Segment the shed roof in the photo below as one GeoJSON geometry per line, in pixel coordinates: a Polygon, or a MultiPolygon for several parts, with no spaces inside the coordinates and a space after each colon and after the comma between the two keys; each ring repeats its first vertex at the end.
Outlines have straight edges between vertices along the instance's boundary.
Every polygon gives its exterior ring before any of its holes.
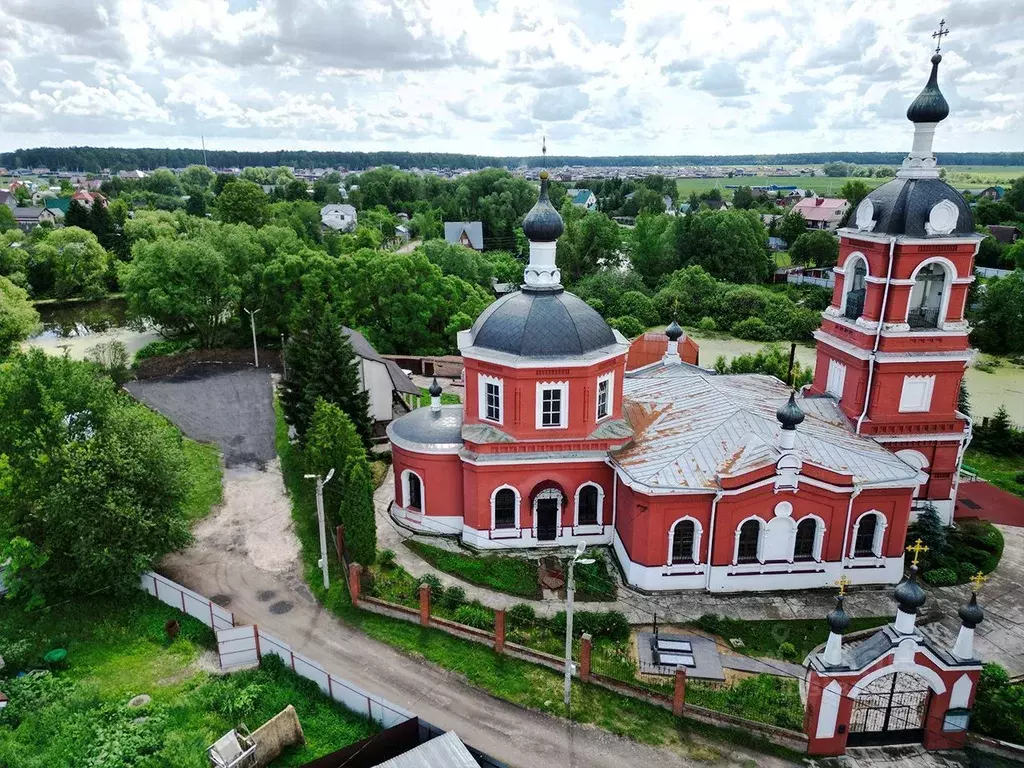
{"type": "Polygon", "coordinates": [[[483,250],[483,243],[482,222],[477,221],[473,222],[444,222],[444,228],[445,238],[448,243],[458,243],[465,232],[472,247],[478,250],[483,250]]]}
{"type": "Polygon", "coordinates": [[[478,764],[453,730],[430,740],[399,756],[378,765],[377,768],[480,768],[478,764]]]}

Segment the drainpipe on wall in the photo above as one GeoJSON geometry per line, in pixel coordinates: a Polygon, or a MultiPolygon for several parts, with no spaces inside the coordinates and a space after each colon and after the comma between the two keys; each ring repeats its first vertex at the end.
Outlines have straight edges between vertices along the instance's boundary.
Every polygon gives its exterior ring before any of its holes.
{"type": "MultiPolygon", "coordinates": [[[[884,326],[894,258],[895,236],[890,241],[888,267],[879,321],[872,352],[869,361],[869,371],[865,395],[865,401],[863,410],[857,421],[855,433],[860,435],[862,423],[865,418],[870,404],[871,388],[873,380],[873,373],[882,330],[884,326]]],[[[844,281],[844,289],[846,288],[844,281]]]]}
{"type": "Polygon", "coordinates": [[[854,489],[849,502],[844,531],[843,544],[841,555],[841,572],[845,567],[845,563],[847,556],[850,533],[850,528],[852,517],[852,507],[855,500],[863,489],[863,486],[854,482],[854,489]]]}
{"type": "Polygon", "coordinates": [[[973,436],[973,421],[970,416],[958,412],[959,415],[966,420],[967,426],[965,430],[965,438],[961,441],[958,451],[954,481],[952,492],[952,498],[954,505],[950,512],[950,525],[953,525],[955,510],[955,503],[958,496],[960,481],[960,475],[965,454],[973,436]]]}
{"type": "Polygon", "coordinates": [[[710,585],[712,570],[712,553],[714,538],[717,506],[724,493],[724,489],[718,489],[712,503],[708,535],[708,542],[706,562],[706,572],[705,589],[710,592],[710,585]]]}

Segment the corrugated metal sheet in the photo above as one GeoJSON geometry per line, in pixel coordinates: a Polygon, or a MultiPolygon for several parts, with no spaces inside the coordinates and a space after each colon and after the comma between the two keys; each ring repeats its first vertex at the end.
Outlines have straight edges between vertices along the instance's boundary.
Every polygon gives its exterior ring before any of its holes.
{"type": "Polygon", "coordinates": [[[479,768],[479,765],[452,730],[443,735],[433,739],[397,757],[380,764],[375,768],[479,768]]]}
{"type": "MultiPolygon", "coordinates": [[[[780,427],[774,412],[788,397],[790,388],[774,377],[756,374],[716,375],[686,364],[652,366],[627,375],[623,384],[627,410],[636,432],[635,442],[612,456],[628,475],[635,480],[654,487],[696,490],[718,488],[718,476],[735,475],[776,462],[782,453],[777,445],[780,427]]],[[[854,434],[849,421],[830,398],[797,398],[806,418],[796,431],[796,452],[803,460],[839,473],[852,474],[857,482],[866,484],[913,480],[917,472],[876,442],[854,434]]]]}

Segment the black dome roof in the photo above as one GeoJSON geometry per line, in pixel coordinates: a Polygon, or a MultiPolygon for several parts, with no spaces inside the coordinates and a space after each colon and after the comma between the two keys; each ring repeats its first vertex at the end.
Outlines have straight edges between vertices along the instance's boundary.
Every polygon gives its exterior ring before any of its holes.
{"type": "Polygon", "coordinates": [[[977,602],[977,594],[973,592],[968,603],[959,609],[958,614],[961,619],[963,626],[970,629],[974,628],[983,621],[984,617],[983,611],[977,602]]]}
{"type": "Polygon", "coordinates": [[[917,611],[926,601],[926,596],[922,588],[917,582],[917,566],[912,566],[908,577],[898,584],[894,592],[900,610],[904,613],[914,615],[917,611]]]}
{"type": "Polygon", "coordinates": [[[776,415],[784,430],[794,430],[805,418],[805,414],[795,402],[795,392],[791,392],[789,399],[785,404],[777,409],[776,415]]]}
{"type": "MultiPolygon", "coordinates": [[[[871,202],[875,225],[872,231],[885,234],[924,237],[929,235],[925,227],[934,206],[942,200],[949,200],[958,209],[958,218],[950,236],[974,233],[974,219],[972,211],[960,193],[939,178],[901,178],[897,177],[870,192],[865,199],[871,202]]],[[[852,221],[857,223],[856,211],[852,221]]]]}
{"type": "Polygon", "coordinates": [[[670,325],[665,329],[665,334],[670,341],[678,341],[684,334],[683,330],[677,323],[676,319],[673,319],[670,325]]]}
{"type": "Polygon", "coordinates": [[[525,289],[507,295],[497,300],[480,315],[472,329],[475,346],[527,357],[550,357],[578,355],[617,343],[616,337],[601,315],[577,296],[561,290],[537,290],[525,289]]]}
{"type": "Polygon", "coordinates": [[[852,620],[844,610],[844,596],[838,596],[836,606],[826,617],[831,632],[842,635],[849,626],[852,620]]]}
{"type": "Polygon", "coordinates": [[[943,57],[937,53],[931,58],[932,68],[929,80],[922,91],[911,104],[907,111],[907,118],[914,123],[936,123],[946,118],[949,113],[949,106],[939,89],[937,81],[937,75],[938,65],[943,57]]]}
{"type": "Polygon", "coordinates": [[[548,195],[548,177],[546,171],[542,171],[540,176],[541,180],[541,187],[538,201],[525,217],[522,225],[524,233],[528,240],[534,242],[555,242],[564,230],[564,225],[561,217],[550,201],[548,195]]]}

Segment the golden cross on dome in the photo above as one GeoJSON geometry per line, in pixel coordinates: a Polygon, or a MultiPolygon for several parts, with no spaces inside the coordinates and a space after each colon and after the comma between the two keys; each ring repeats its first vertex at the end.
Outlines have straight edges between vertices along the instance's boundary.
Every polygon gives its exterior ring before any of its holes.
{"type": "Polygon", "coordinates": [[[845,596],[846,592],[846,588],[851,582],[844,573],[835,583],[839,590],[839,596],[845,596]]]}
{"type": "Polygon", "coordinates": [[[969,580],[972,586],[972,591],[977,593],[988,578],[980,569],[977,574],[969,580]]]}
{"type": "Polygon", "coordinates": [[[918,538],[914,545],[906,547],[906,551],[913,553],[912,565],[917,567],[920,553],[929,551],[929,546],[923,545],[922,539],[918,538]]]}
{"type": "Polygon", "coordinates": [[[949,34],[949,29],[944,29],[945,23],[944,19],[940,19],[939,31],[933,33],[932,37],[937,39],[936,51],[937,55],[940,51],[942,37],[949,34]]]}

